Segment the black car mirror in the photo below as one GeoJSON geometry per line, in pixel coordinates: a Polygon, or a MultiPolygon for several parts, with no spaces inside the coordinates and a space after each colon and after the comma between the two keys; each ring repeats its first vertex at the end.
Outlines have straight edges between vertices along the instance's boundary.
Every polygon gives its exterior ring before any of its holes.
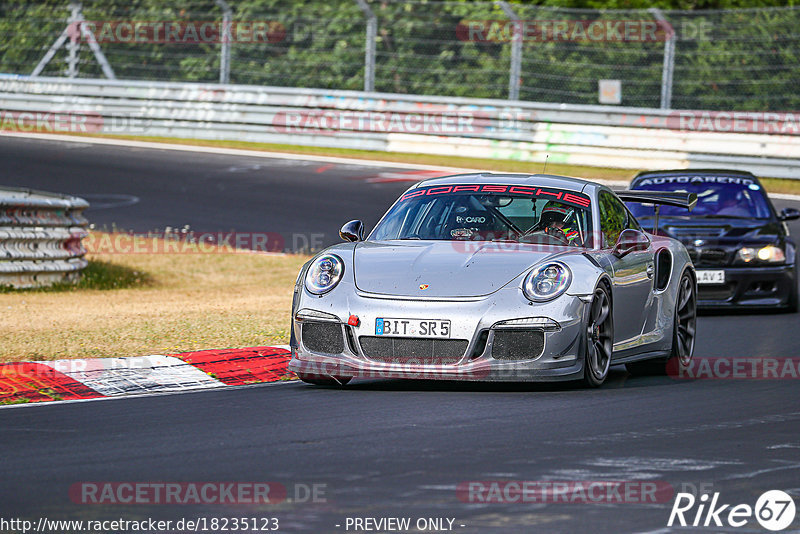
{"type": "Polygon", "coordinates": [[[779,215],[779,219],[783,221],[795,220],[800,218],[800,210],[793,208],[784,208],[779,215]]]}
{"type": "Polygon", "coordinates": [[[362,241],[364,238],[364,226],[361,220],[352,220],[343,225],[340,230],[339,234],[342,239],[349,242],[353,242],[362,241]]]}
{"type": "Polygon", "coordinates": [[[620,235],[614,247],[612,252],[614,256],[621,258],[633,252],[647,250],[650,244],[649,238],[643,233],[634,229],[625,229],[620,235]]]}

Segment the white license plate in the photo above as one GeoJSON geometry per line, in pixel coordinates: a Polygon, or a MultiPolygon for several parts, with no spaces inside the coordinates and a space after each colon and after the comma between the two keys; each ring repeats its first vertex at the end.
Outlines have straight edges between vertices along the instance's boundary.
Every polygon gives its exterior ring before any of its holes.
{"type": "Polygon", "coordinates": [[[725,284],[725,271],[721,270],[700,270],[696,271],[697,279],[698,284],[725,284]]]}
{"type": "Polygon", "coordinates": [[[379,335],[403,337],[444,338],[449,338],[451,330],[449,320],[431,319],[377,318],[375,325],[375,334],[379,335]]]}

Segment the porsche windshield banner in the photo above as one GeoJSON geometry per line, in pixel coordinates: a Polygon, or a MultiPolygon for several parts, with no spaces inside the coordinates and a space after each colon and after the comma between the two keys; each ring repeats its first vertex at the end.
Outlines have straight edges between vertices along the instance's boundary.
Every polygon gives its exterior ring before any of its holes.
{"type": "Polygon", "coordinates": [[[582,193],[549,188],[543,188],[532,186],[483,184],[464,184],[460,185],[449,185],[418,188],[408,192],[400,198],[401,202],[412,198],[445,194],[468,194],[473,193],[496,194],[504,194],[516,196],[528,196],[534,198],[545,198],[558,201],[581,208],[588,208],[591,202],[589,197],[582,193]]]}

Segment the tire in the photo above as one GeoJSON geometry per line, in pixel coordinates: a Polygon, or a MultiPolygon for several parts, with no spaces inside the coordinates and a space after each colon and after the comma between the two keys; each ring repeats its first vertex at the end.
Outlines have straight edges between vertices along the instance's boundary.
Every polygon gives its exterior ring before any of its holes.
{"type": "Polygon", "coordinates": [[[604,285],[600,285],[595,290],[588,314],[586,325],[586,339],[584,359],[584,372],[583,383],[589,387],[600,387],[607,378],[613,349],[613,315],[612,302],[608,291],[604,285]]]}
{"type": "Polygon", "coordinates": [[[300,380],[308,384],[320,386],[345,386],[353,377],[336,377],[324,376],[298,373],[297,375],[300,380]]]}
{"type": "Polygon", "coordinates": [[[674,314],[673,339],[669,357],[665,359],[660,358],[630,363],[626,364],[626,368],[632,375],[660,375],[669,374],[677,376],[691,365],[696,335],[696,305],[697,297],[696,284],[691,274],[687,270],[683,274],[679,283],[674,314]]]}

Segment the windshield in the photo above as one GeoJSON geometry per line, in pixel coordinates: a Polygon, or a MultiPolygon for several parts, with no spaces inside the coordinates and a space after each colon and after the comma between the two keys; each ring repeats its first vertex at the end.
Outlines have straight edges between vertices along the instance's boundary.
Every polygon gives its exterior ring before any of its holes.
{"type": "Polygon", "coordinates": [[[510,241],[564,246],[591,247],[592,227],[589,196],[576,192],[528,186],[465,184],[416,188],[404,194],[385,216],[369,237],[373,240],[419,239],[426,240],[510,241]]]}
{"type": "MultiPolygon", "coordinates": [[[[749,178],[736,176],[684,175],[646,178],[636,183],[632,188],[639,190],[691,192],[697,194],[697,204],[691,214],[681,207],[661,206],[660,215],[667,216],[754,218],[764,219],[772,217],[768,203],[759,184],[749,178]]],[[[652,217],[654,213],[652,205],[637,203],[629,203],[628,207],[638,219],[652,217]]]]}

